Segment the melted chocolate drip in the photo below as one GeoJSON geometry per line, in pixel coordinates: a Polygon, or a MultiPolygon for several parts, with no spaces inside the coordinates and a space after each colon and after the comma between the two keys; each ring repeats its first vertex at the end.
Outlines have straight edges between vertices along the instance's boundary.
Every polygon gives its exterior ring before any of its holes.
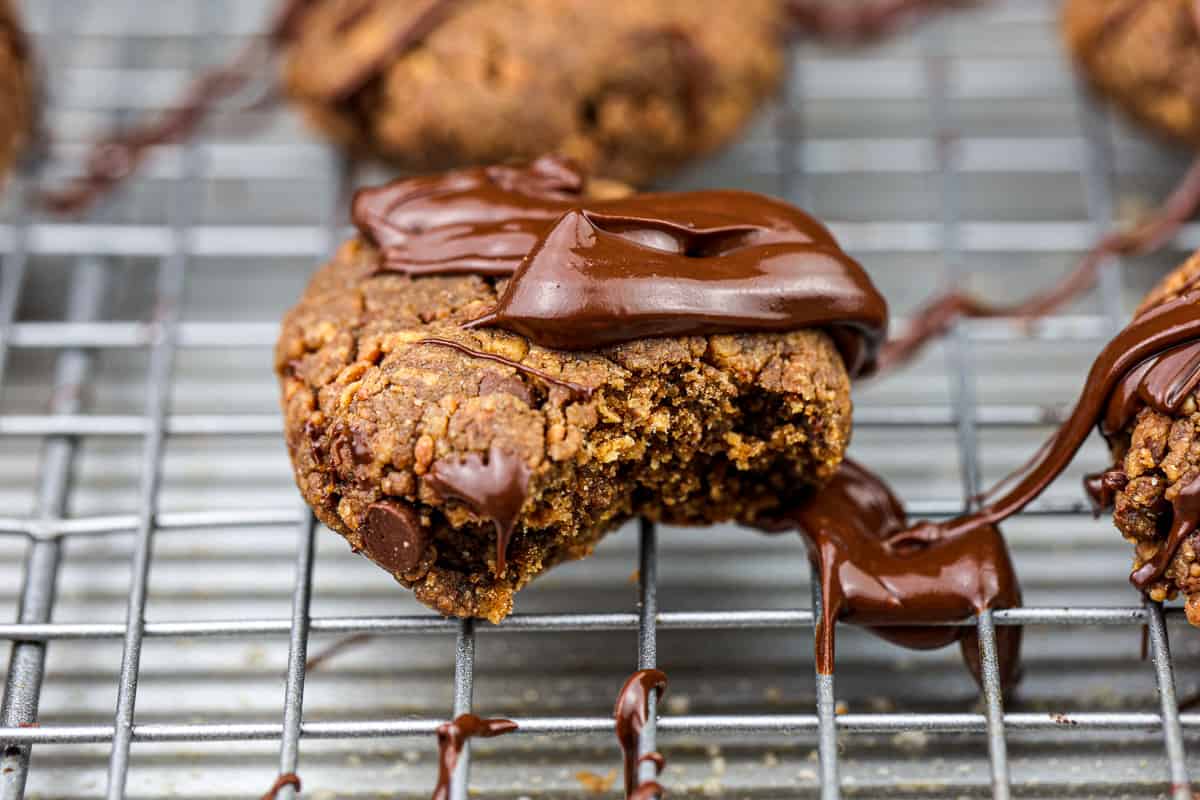
{"type": "Polygon", "coordinates": [[[464,746],[468,740],[475,737],[488,738],[509,734],[519,729],[517,723],[510,720],[498,718],[484,719],[472,714],[464,714],[438,727],[437,734],[439,749],[439,769],[437,783],[431,796],[431,800],[446,800],[449,796],[450,784],[453,773],[464,746]]]}
{"type": "MultiPolygon", "coordinates": [[[[625,797],[632,797],[636,788],[639,738],[648,718],[650,693],[657,689],[660,693],[665,691],[667,684],[667,675],[658,669],[643,669],[635,672],[627,680],[618,695],[614,710],[616,736],[623,753],[625,797]]],[[[661,793],[661,786],[656,789],[661,793]]]]}
{"type": "MultiPolygon", "coordinates": [[[[1196,385],[1200,340],[1200,291],[1193,289],[1181,296],[1144,310],[1108,344],[1094,362],[1083,389],[1068,419],[1048,440],[1012,488],[976,512],[941,523],[923,522],[895,534],[889,541],[890,546],[977,534],[1018,512],[1039,495],[1066,468],[1095,425],[1111,437],[1131,421],[1139,409],[1147,406],[1168,415],[1177,414],[1189,390],[1196,385]]],[[[1194,529],[1200,515],[1200,484],[1188,484],[1173,504],[1174,517],[1169,538],[1153,560],[1131,574],[1131,582],[1143,592],[1164,571],[1180,541],[1194,529]]]]}
{"type": "Polygon", "coordinates": [[[788,0],[787,6],[799,35],[807,38],[854,43],[860,43],[878,40],[893,32],[907,21],[920,14],[929,13],[956,5],[964,5],[963,0],[868,0],[861,2],[848,3],[837,0],[788,0]]]}
{"type": "Polygon", "coordinates": [[[476,453],[470,453],[463,459],[444,458],[436,461],[425,479],[428,485],[443,498],[454,498],[462,501],[480,516],[493,521],[497,537],[495,575],[500,576],[505,573],[508,546],[522,507],[527,497],[530,469],[520,456],[493,443],[486,462],[476,453]]]}
{"type": "Polygon", "coordinates": [[[1133,571],[1130,577],[1131,583],[1142,591],[1147,591],[1152,583],[1163,575],[1183,540],[1197,529],[1197,525],[1200,521],[1200,474],[1182,487],[1170,503],[1172,511],[1171,525],[1166,541],[1160,545],[1154,556],[1133,571]]]}
{"type": "MultiPolygon", "coordinates": [[[[823,597],[822,615],[815,628],[816,668],[823,674],[833,674],[835,651],[835,622],[840,619],[868,627],[881,638],[913,649],[934,649],[959,641],[964,658],[978,681],[980,677],[977,633],[973,627],[921,624],[955,622],[988,609],[1019,606],[1021,597],[1018,583],[1002,535],[993,525],[980,529],[975,536],[942,535],[901,547],[891,547],[888,540],[907,526],[905,510],[883,481],[855,462],[846,459],[830,483],[771,521],[766,528],[774,532],[796,528],[809,543],[809,556],[820,578],[823,597]]],[[[1013,685],[1017,676],[1021,628],[1002,625],[996,632],[1002,684],[1013,685]]]]}
{"type": "Polygon", "coordinates": [[[646,194],[608,200],[584,200],[582,176],[567,160],[546,156],[526,167],[487,167],[404,181],[358,193],[352,215],[361,232],[382,250],[381,270],[415,275],[450,274],[513,275],[494,310],[466,327],[494,325],[515,331],[544,346],[561,349],[594,349],[644,337],[829,328],[852,375],[869,373],[887,324],[886,304],[859,265],[847,256],[820,222],[783,203],[746,192],[728,191],[646,194]]]}
{"type": "Polygon", "coordinates": [[[282,789],[286,786],[293,786],[298,793],[301,787],[301,781],[298,775],[294,773],[286,773],[278,776],[272,786],[261,796],[261,800],[275,800],[282,789]]]}
{"type": "Polygon", "coordinates": [[[628,794],[628,800],[655,800],[655,798],[662,798],[666,796],[664,788],[657,781],[646,781],[639,784],[632,792],[628,794]]]}
{"type": "Polygon", "coordinates": [[[428,337],[417,342],[417,344],[429,344],[452,348],[468,356],[492,361],[511,367],[523,373],[537,378],[548,384],[566,389],[572,397],[578,400],[591,400],[595,390],[591,387],[559,378],[544,371],[507,358],[499,355],[474,349],[462,343],[439,337],[428,337]]]}
{"type": "Polygon", "coordinates": [[[1085,475],[1083,482],[1084,490],[1091,503],[1094,517],[1098,518],[1100,514],[1113,508],[1116,494],[1128,484],[1128,477],[1122,470],[1114,468],[1103,472],[1085,475]]]}
{"type": "Polygon", "coordinates": [[[889,340],[883,347],[879,357],[879,373],[888,372],[911,360],[929,343],[947,333],[958,319],[1013,317],[1031,321],[1054,312],[1081,296],[1095,284],[1100,268],[1108,258],[1121,255],[1138,256],[1152,253],[1174,238],[1179,229],[1200,207],[1200,158],[1197,158],[1165,203],[1148,219],[1129,232],[1109,232],[1082,257],[1075,267],[1054,285],[1012,305],[991,304],[956,289],[937,295],[915,314],[906,332],[889,340]]]}

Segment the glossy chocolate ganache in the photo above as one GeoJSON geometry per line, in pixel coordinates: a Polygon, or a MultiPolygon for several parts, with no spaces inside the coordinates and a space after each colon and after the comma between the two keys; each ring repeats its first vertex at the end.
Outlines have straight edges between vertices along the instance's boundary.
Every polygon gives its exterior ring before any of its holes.
{"type": "Polygon", "coordinates": [[[785,203],[748,192],[714,191],[639,194],[605,200],[584,198],[584,175],[567,160],[549,155],[525,166],[494,166],[456,171],[360,191],[354,199],[352,217],[360,232],[381,250],[379,269],[416,276],[469,273],[510,278],[495,308],[466,327],[502,327],[548,348],[571,350],[596,349],[648,337],[825,328],[834,339],[852,377],[870,372],[887,327],[887,305],[859,264],[844,253],[821,223],[785,203]]]}

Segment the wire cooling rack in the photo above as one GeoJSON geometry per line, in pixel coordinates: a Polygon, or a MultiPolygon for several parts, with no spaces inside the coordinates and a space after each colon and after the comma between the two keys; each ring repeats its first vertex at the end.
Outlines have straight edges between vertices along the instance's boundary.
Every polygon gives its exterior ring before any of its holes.
{"type": "MultiPolygon", "coordinates": [[[[225,113],[195,142],[163,148],[131,186],[85,221],[45,218],[34,207],[33,187],[60,179],[93,135],[135,114],[166,106],[195,68],[218,61],[261,24],[268,1],[166,0],[158,3],[32,0],[23,4],[48,72],[48,120],[57,137],[50,158],[9,183],[0,226],[0,614],[0,637],[13,642],[0,721],[0,796],[256,796],[281,773],[299,772],[306,796],[427,795],[435,774],[432,732],[442,720],[471,709],[518,720],[520,734],[479,744],[457,771],[453,796],[582,797],[618,763],[608,712],[617,687],[634,667],[663,666],[673,680],[641,748],[661,747],[671,763],[662,779],[676,797],[1188,797],[1200,713],[1181,712],[1176,696],[1195,692],[1198,638],[1175,609],[1140,603],[1124,579],[1130,555],[1107,521],[1092,521],[1080,501],[1078,473],[1104,466],[1103,448],[1092,442],[1074,472],[1007,528],[1029,605],[962,622],[979,630],[985,687],[976,690],[953,651],[910,654],[841,625],[836,677],[813,678],[811,576],[799,541],[723,527],[614,534],[591,559],[554,570],[521,595],[516,614],[499,627],[435,617],[316,525],[291,488],[269,363],[278,318],[343,232],[345,187],[364,178],[306,135],[286,111],[225,113]],[[995,627],[1025,625],[1025,682],[1004,700],[996,682],[995,627]],[[305,675],[309,642],[371,633],[373,637],[305,675]],[[1149,660],[1139,658],[1140,630],[1147,630],[1149,660]]],[[[1065,71],[1046,3],[1013,1],[953,15],[878,47],[849,53],[809,46],[795,50],[785,93],[741,143],[675,181],[678,186],[740,186],[785,196],[826,219],[903,313],[940,284],[962,281],[1000,298],[1019,295],[1065,269],[1098,231],[1163,194],[1182,161],[1106,118],[1065,71]]],[[[1026,457],[1073,397],[1088,364],[1140,291],[1200,236],[1189,226],[1169,254],[1105,272],[1098,291],[1067,313],[1027,329],[1003,322],[967,323],[903,374],[859,388],[853,454],[891,479],[914,514],[945,516],[1026,457]]]]}

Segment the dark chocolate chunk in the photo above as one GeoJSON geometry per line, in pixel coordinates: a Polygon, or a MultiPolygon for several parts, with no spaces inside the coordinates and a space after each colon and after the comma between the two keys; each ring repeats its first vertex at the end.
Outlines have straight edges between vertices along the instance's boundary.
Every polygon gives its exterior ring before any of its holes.
{"type": "Polygon", "coordinates": [[[425,479],[434,490],[443,497],[460,499],[482,517],[493,521],[497,536],[495,574],[500,575],[505,572],[508,545],[518,517],[527,496],[530,470],[520,456],[493,444],[486,462],[475,452],[462,459],[441,459],[434,463],[432,469],[425,479]]]}
{"type": "Polygon", "coordinates": [[[418,565],[430,542],[429,534],[414,511],[404,505],[390,501],[379,501],[368,507],[367,521],[361,532],[363,548],[367,555],[390,571],[401,572],[412,570],[418,565]]]}

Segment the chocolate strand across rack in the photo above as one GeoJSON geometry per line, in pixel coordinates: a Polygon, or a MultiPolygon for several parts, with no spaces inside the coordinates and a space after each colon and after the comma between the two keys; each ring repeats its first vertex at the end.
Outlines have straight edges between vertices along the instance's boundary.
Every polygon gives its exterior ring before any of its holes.
{"type": "MultiPolygon", "coordinates": [[[[1200,2],[1177,3],[1134,0],[1106,4],[1076,0],[1064,9],[1064,35],[1082,75],[1140,118],[1165,129],[1194,148],[1200,143],[1195,83],[1200,73],[1184,65],[1193,63],[1200,46],[1200,2]],[[1173,15],[1166,20],[1142,19],[1157,14],[1173,15]],[[1127,42],[1119,41],[1132,30],[1142,30],[1127,42]],[[1130,49],[1130,42],[1141,43],[1139,49],[1130,49]],[[1166,38],[1170,47],[1158,46],[1166,38]]],[[[958,319],[1010,317],[1029,322],[1064,308],[1095,286],[1101,266],[1114,256],[1144,256],[1158,251],[1175,237],[1182,225],[1200,209],[1200,156],[1196,156],[1163,202],[1130,229],[1107,232],[1053,285],[1013,304],[997,304],[971,295],[955,286],[934,296],[916,311],[907,331],[886,343],[880,357],[880,374],[889,372],[913,359],[926,345],[945,334],[958,319]]]]}
{"type": "MultiPolygon", "coordinates": [[[[324,0],[282,0],[264,37],[252,41],[236,53],[228,63],[205,72],[185,90],[180,103],[157,118],[95,143],[84,160],[84,172],[67,187],[43,193],[43,204],[57,213],[81,213],[133,174],[152,148],[190,138],[219,103],[236,95],[272,61],[282,47],[295,41],[301,25],[310,11],[324,0]]],[[[365,44],[368,57],[358,62],[341,62],[353,67],[333,73],[327,85],[320,88],[320,93],[343,102],[364,87],[387,60],[415,46],[451,16],[455,7],[469,0],[423,0],[417,3],[386,2],[382,0],[361,0],[343,5],[343,13],[330,19],[330,33],[338,42],[344,36],[354,37],[357,44],[365,44]],[[386,25],[387,36],[374,35],[367,27],[355,25],[369,15],[386,25]]]]}
{"type": "MultiPolygon", "coordinates": [[[[1175,416],[1200,382],[1200,290],[1191,287],[1179,296],[1145,309],[1107,345],[1096,359],[1071,414],[1024,469],[1012,487],[982,506],[978,511],[942,523],[922,522],[893,534],[885,543],[892,550],[964,537],[979,538],[990,527],[1019,512],[1034,499],[1065,469],[1095,426],[1106,437],[1126,428],[1141,409],[1147,408],[1175,416]]],[[[1195,530],[1200,518],[1200,484],[1189,485],[1171,502],[1170,533],[1164,546],[1129,577],[1134,586],[1142,591],[1161,576],[1183,538],[1195,530]]],[[[1120,484],[1110,476],[1106,490],[1103,478],[1089,480],[1090,489],[1100,503],[1120,484]]]]}

